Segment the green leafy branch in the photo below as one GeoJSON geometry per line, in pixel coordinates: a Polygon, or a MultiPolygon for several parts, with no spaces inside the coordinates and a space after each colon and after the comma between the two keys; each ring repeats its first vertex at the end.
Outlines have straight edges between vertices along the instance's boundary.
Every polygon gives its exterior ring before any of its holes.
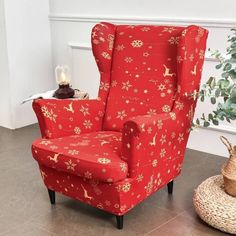
{"type": "Polygon", "coordinates": [[[198,97],[202,103],[205,101],[206,97],[209,97],[212,104],[217,106],[207,115],[203,113],[201,117],[196,119],[197,120],[193,123],[193,127],[203,126],[207,127],[211,124],[218,125],[220,121],[224,121],[225,120],[230,123],[232,120],[236,120],[236,69],[235,65],[236,61],[236,28],[231,30],[234,35],[228,36],[228,40],[229,45],[226,49],[227,58],[223,56],[218,50],[214,51],[214,52],[209,49],[212,57],[217,59],[220,62],[215,68],[222,71],[220,80],[214,77],[210,77],[208,81],[203,85],[198,94],[198,97]]]}

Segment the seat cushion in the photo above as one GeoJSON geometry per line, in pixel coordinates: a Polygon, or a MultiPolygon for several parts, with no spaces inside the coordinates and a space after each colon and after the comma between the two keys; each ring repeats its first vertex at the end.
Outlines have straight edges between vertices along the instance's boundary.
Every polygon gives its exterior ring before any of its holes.
{"type": "Polygon", "coordinates": [[[38,139],[32,143],[32,149],[33,157],[42,165],[73,174],[88,179],[93,179],[105,182],[114,182],[125,179],[127,175],[127,163],[120,159],[121,139],[121,132],[105,131],[95,132],[77,135],[54,139],[38,139]]]}

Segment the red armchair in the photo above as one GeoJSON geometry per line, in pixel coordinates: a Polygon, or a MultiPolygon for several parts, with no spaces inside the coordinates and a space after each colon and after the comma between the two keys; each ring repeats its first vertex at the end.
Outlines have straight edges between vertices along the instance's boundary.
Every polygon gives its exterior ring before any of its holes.
{"type": "Polygon", "coordinates": [[[169,194],[173,191],[173,181],[180,173],[195,107],[196,101],[190,96],[194,91],[198,91],[204,57],[206,40],[208,33],[205,29],[197,26],[181,27],[138,25],[115,25],[107,23],[99,23],[92,29],[92,43],[93,51],[101,76],[98,100],[59,100],[41,99],[33,101],[33,108],[37,116],[42,134],[42,139],[35,140],[32,146],[33,156],[38,163],[44,183],[48,189],[51,203],[55,204],[55,191],[71,197],[116,215],[118,228],[123,228],[123,215],[154,192],[167,185],[169,194]]]}

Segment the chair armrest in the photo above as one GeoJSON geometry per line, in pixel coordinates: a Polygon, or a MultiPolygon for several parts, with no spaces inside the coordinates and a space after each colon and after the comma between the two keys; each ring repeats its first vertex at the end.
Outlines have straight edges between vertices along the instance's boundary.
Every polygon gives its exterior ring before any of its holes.
{"type": "Polygon", "coordinates": [[[34,100],[32,105],[37,117],[40,126],[41,134],[43,138],[55,138],[88,132],[97,131],[101,130],[102,125],[102,121],[104,114],[104,108],[105,106],[103,102],[99,100],[76,100],[68,99],[64,100],[52,99],[38,99],[34,100]]]}
{"type": "Polygon", "coordinates": [[[180,172],[181,167],[193,117],[195,105],[195,100],[186,97],[182,97],[176,100],[172,112],[153,115],[146,115],[134,117],[125,122],[123,129],[122,146],[122,151],[121,158],[128,163],[129,171],[129,177],[135,177],[150,165],[149,172],[168,171],[172,172],[173,176],[177,176],[176,172],[180,172]]]}

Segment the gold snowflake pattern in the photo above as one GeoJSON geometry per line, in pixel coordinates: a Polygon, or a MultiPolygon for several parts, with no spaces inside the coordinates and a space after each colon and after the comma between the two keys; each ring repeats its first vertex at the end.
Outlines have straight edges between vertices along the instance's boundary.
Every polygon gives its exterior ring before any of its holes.
{"type": "Polygon", "coordinates": [[[167,41],[172,45],[178,45],[179,41],[179,37],[173,37],[173,36],[167,41]]]}
{"type": "Polygon", "coordinates": [[[157,166],[158,162],[155,158],[152,162],[152,166],[155,167],[157,166]]]}
{"type": "Polygon", "coordinates": [[[169,113],[171,120],[176,120],[176,113],[175,112],[171,112],[169,113]]]}
{"type": "Polygon", "coordinates": [[[121,110],[123,111],[118,111],[117,113],[117,117],[115,117],[121,120],[123,120],[127,115],[125,112],[125,110],[121,110]]]}
{"type": "Polygon", "coordinates": [[[129,81],[129,80],[125,82],[122,82],[122,89],[128,91],[131,86],[132,88],[132,86],[129,81]]]}
{"type": "Polygon", "coordinates": [[[120,163],[120,167],[122,172],[126,172],[127,168],[127,165],[124,163],[120,163]]]}
{"type": "Polygon", "coordinates": [[[43,140],[39,143],[46,146],[52,144],[52,142],[48,140],[43,140]]]}
{"type": "Polygon", "coordinates": [[[75,134],[80,134],[81,133],[81,129],[79,127],[75,127],[74,130],[75,134]]]}
{"type": "Polygon", "coordinates": [[[166,151],[164,147],[162,150],[161,148],[160,155],[161,158],[165,157],[166,151]]]}
{"type": "Polygon", "coordinates": [[[166,142],[166,135],[162,135],[160,141],[162,145],[166,142]]]}
{"type": "Polygon", "coordinates": [[[92,179],[92,173],[91,173],[88,171],[87,170],[84,174],[84,177],[88,179],[92,179]]]}
{"type": "Polygon", "coordinates": [[[176,133],[174,132],[171,133],[171,137],[173,140],[176,136],[176,133]]]}
{"type": "Polygon", "coordinates": [[[166,32],[171,33],[175,30],[177,30],[173,27],[164,27],[163,31],[161,32],[166,32]]]}
{"type": "Polygon", "coordinates": [[[148,52],[144,52],[143,55],[144,57],[148,57],[149,55],[149,53],[148,52]]]}
{"type": "Polygon", "coordinates": [[[127,57],[123,60],[127,63],[131,63],[133,61],[132,57],[127,57]]]}
{"type": "Polygon", "coordinates": [[[97,32],[93,31],[92,34],[92,38],[98,37],[97,36],[97,32]]]}
{"type": "Polygon", "coordinates": [[[89,112],[89,108],[87,107],[81,106],[80,110],[78,111],[83,112],[81,113],[85,116],[91,114],[89,112]]]}
{"type": "Polygon", "coordinates": [[[184,106],[184,104],[182,102],[176,101],[175,104],[176,109],[181,110],[183,110],[184,106]]]}
{"type": "Polygon", "coordinates": [[[157,114],[156,109],[152,109],[150,108],[147,113],[149,115],[156,115],[157,114]]]}
{"type": "Polygon", "coordinates": [[[128,183],[123,184],[122,187],[122,191],[125,192],[125,193],[130,191],[131,185],[131,184],[127,182],[128,183]]]}
{"type": "Polygon", "coordinates": [[[108,91],[109,87],[109,83],[105,82],[101,82],[100,85],[100,89],[103,90],[108,91]]]}
{"type": "Polygon", "coordinates": [[[169,105],[165,105],[162,107],[162,111],[165,112],[170,112],[171,109],[169,105]]]}
{"type": "Polygon", "coordinates": [[[91,121],[89,120],[84,120],[83,124],[86,129],[91,129],[93,125],[91,121]]]}
{"type": "Polygon", "coordinates": [[[55,150],[59,148],[57,147],[59,146],[53,145],[49,147],[51,150],[55,150]]]}
{"type": "Polygon", "coordinates": [[[98,163],[104,164],[108,164],[111,163],[111,160],[107,158],[98,158],[97,162],[98,160],[98,163]]]}
{"type": "Polygon", "coordinates": [[[42,106],[41,110],[44,116],[48,118],[52,121],[56,123],[56,119],[57,115],[53,113],[52,109],[51,108],[50,112],[46,106],[42,106]]]}
{"type": "Polygon", "coordinates": [[[116,50],[119,51],[123,51],[125,47],[122,43],[121,45],[117,45],[116,50]]]}
{"type": "Polygon", "coordinates": [[[166,85],[162,84],[161,83],[158,87],[158,90],[162,91],[166,89],[166,85]]]}
{"type": "Polygon", "coordinates": [[[78,152],[80,151],[76,150],[72,149],[74,150],[70,150],[69,149],[68,154],[72,155],[76,155],[80,153],[78,152]]]}
{"type": "Polygon", "coordinates": [[[108,200],[106,200],[105,203],[106,206],[111,206],[111,202],[108,200]]]}
{"type": "Polygon", "coordinates": [[[162,129],[163,125],[163,121],[161,120],[157,120],[157,125],[158,129],[162,129]]]}
{"type": "Polygon", "coordinates": [[[178,140],[179,143],[181,143],[184,139],[183,135],[184,137],[184,134],[182,133],[180,133],[177,140],[178,140]]]}
{"type": "Polygon", "coordinates": [[[146,32],[150,30],[150,27],[143,27],[142,26],[141,31],[146,32]]]}
{"type": "Polygon", "coordinates": [[[194,55],[192,54],[190,54],[189,59],[191,62],[194,60],[194,55]]]}
{"type": "Polygon", "coordinates": [[[147,129],[147,133],[150,134],[152,133],[152,127],[148,127],[147,129]]]}
{"type": "Polygon", "coordinates": [[[104,52],[103,51],[101,55],[104,56],[102,57],[108,60],[112,59],[110,58],[112,57],[108,54],[110,53],[104,52]]]}
{"type": "Polygon", "coordinates": [[[131,44],[134,48],[139,48],[143,46],[143,42],[140,40],[133,40],[131,44]]]}
{"type": "Polygon", "coordinates": [[[182,165],[180,164],[179,163],[176,169],[179,173],[180,172],[182,168],[182,165]]]}
{"type": "Polygon", "coordinates": [[[182,57],[181,56],[177,56],[177,62],[180,63],[183,61],[182,57]]]}
{"type": "Polygon", "coordinates": [[[203,59],[205,54],[204,55],[204,51],[202,50],[200,50],[199,55],[200,59],[203,59]]]}
{"type": "Polygon", "coordinates": [[[125,205],[121,205],[120,208],[121,213],[122,212],[126,210],[127,206],[125,205]]]}
{"type": "Polygon", "coordinates": [[[67,168],[67,170],[73,170],[74,172],[75,168],[75,166],[78,164],[73,163],[72,160],[67,161],[69,162],[63,162],[66,164],[67,168]]]}
{"type": "Polygon", "coordinates": [[[113,80],[111,84],[112,87],[116,87],[117,85],[117,81],[115,80],[113,80]]]}
{"type": "Polygon", "coordinates": [[[142,174],[139,174],[136,179],[138,182],[142,182],[142,181],[144,177],[142,174]]]}

